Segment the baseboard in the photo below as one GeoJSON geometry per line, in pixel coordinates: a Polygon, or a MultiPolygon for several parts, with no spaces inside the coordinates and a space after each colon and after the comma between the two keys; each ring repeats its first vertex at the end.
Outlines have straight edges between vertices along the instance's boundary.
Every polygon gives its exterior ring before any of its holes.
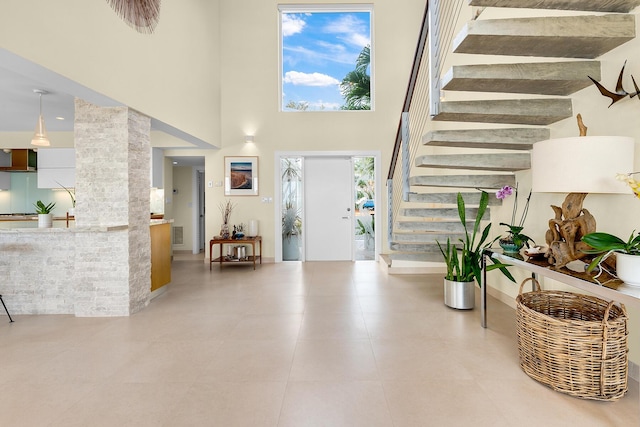
{"type": "Polygon", "coordinates": [[[443,263],[425,262],[412,261],[392,260],[387,256],[382,253],[379,257],[379,264],[383,270],[392,275],[402,275],[431,274],[446,274],[446,267],[443,263]]]}

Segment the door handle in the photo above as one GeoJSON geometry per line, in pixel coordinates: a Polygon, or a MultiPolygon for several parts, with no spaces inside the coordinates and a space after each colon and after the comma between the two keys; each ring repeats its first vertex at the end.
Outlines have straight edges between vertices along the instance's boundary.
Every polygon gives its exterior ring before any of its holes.
{"type": "Polygon", "coordinates": [[[343,216],[342,219],[350,219],[350,217],[348,216],[343,216]]]}

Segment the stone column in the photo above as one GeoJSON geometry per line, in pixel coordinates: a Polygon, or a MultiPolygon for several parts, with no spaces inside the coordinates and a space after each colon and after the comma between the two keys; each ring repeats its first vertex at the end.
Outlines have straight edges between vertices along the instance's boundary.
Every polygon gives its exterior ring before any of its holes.
{"type": "Polygon", "coordinates": [[[75,310],[77,316],[127,316],[148,305],[150,293],[150,235],[149,231],[150,187],[150,118],[126,107],[104,108],[76,99],[75,108],[76,190],[76,270],[75,274],[76,292],[75,310]]]}

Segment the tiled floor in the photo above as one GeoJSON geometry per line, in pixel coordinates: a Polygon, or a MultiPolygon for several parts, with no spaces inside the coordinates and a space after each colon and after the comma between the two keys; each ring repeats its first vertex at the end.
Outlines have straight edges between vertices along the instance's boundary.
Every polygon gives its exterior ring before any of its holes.
{"type": "Polygon", "coordinates": [[[13,325],[0,315],[0,425],[5,426],[361,426],[494,426],[636,426],[640,424],[638,384],[632,381],[628,395],[617,402],[586,401],[559,394],[531,380],[519,369],[512,309],[490,298],[489,329],[479,327],[479,310],[461,312],[444,307],[440,277],[385,275],[375,262],[263,264],[255,271],[248,265],[228,265],[221,269],[183,258],[174,262],[174,283],[144,311],[127,318],[77,318],[70,316],[17,316],[13,325]]]}

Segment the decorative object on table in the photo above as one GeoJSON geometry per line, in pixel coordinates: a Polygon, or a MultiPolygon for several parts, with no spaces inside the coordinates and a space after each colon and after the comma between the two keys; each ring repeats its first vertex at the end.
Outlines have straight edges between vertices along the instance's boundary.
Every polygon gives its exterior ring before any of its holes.
{"type": "Polygon", "coordinates": [[[220,232],[220,236],[225,239],[228,239],[230,236],[229,223],[229,219],[232,212],[235,206],[231,201],[228,200],[224,203],[220,202],[219,208],[222,215],[222,223],[220,232]]]}
{"type": "Polygon", "coordinates": [[[230,195],[234,196],[245,195],[258,196],[258,157],[241,156],[239,157],[224,157],[225,177],[225,195],[230,195]]]}
{"type": "MultiPolygon", "coordinates": [[[[587,254],[597,254],[588,267],[587,272],[591,272],[597,267],[601,270],[606,267],[602,266],[609,258],[611,255],[615,255],[615,263],[613,266],[616,271],[616,276],[627,284],[634,286],[640,286],[640,234],[634,230],[626,241],[612,234],[600,232],[596,232],[585,235],[581,240],[592,248],[583,251],[587,254]]],[[[640,198],[640,183],[632,177],[640,172],[626,174],[617,174],[616,178],[627,183],[637,198],[640,198]]],[[[611,266],[611,262],[607,265],[611,266]]]]}
{"type": "MultiPolygon", "coordinates": [[[[629,170],[633,167],[634,155],[634,138],[615,136],[581,136],[540,141],[534,144],[532,154],[532,192],[568,193],[561,207],[551,205],[555,217],[549,220],[549,229],[544,236],[548,249],[547,256],[548,262],[558,269],[563,267],[573,260],[582,259],[587,256],[582,250],[589,250],[588,245],[580,240],[583,236],[596,231],[596,220],[587,209],[583,209],[583,202],[588,193],[623,193],[613,178],[619,170],[629,170]]],[[[579,116],[578,124],[582,134],[586,134],[586,127],[579,116]]]]}
{"type": "MultiPolygon", "coordinates": [[[[611,102],[608,108],[609,108],[615,103],[625,98],[629,94],[623,87],[623,76],[625,67],[627,61],[625,60],[618,77],[615,92],[613,92],[607,89],[601,84],[589,75],[588,77],[594,84],[598,89],[602,95],[606,97],[611,99],[611,102]]],[[[637,93],[633,95],[634,97],[637,93]]],[[[635,86],[635,79],[634,84],[635,86]]]]}
{"type": "Polygon", "coordinates": [[[253,237],[257,236],[259,231],[258,220],[252,219],[250,221],[249,219],[248,230],[248,236],[253,237]]]}
{"type": "Polygon", "coordinates": [[[39,199],[34,205],[36,212],[38,215],[38,228],[52,228],[52,213],[51,213],[55,206],[55,203],[53,202],[46,205],[39,199]]]}
{"type": "Polygon", "coordinates": [[[496,198],[503,200],[515,193],[511,220],[510,224],[504,223],[499,224],[509,228],[508,236],[499,239],[499,244],[505,253],[517,253],[526,245],[528,249],[529,247],[528,241],[535,243],[530,237],[522,233],[524,223],[527,215],[531,197],[531,190],[529,193],[520,220],[517,225],[515,224],[518,202],[518,187],[517,183],[515,188],[509,186],[505,186],[496,192],[496,198]]]}
{"type": "MultiPolygon", "coordinates": [[[[476,244],[476,238],[479,234],[481,222],[488,205],[488,193],[483,191],[480,200],[472,232],[467,229],[465,203],[461,192],[457,196],[457,205],[460,220],[464,228],[465,234],[464,239],[460,239],[460,249],[448,239],[445,248],[437,241],[438,246],[443,256],[447,268],[447,272],[444,281],[444,301],[447,306],[458,309],[472,309],[475,304],[475,291],[474,280],[479,284],[481,283],[482,267],[482,255],[485,248],[490,247],[494,241],[485,243],[491,227],[490,222],[483,230],[476,244]]],[[[489,258],[493,264],[486,267],[487,271],[498,269],[507,277],[515,283],[514,277],[507,270],[508,265],[499,262],[493,258],[489,258]]]]}
{"type": "Polygon", "coordinates": [[[120,17],[125,23],[140,33],[147,34],[152,34],[159,20],[161,0],[107,0],[112,8],[120,17]]]}
{"type": "Polygon", "coordinates": [[[520,364],[524,372],[533,379],[557,391],[579,398],[606,401],[616,400],[624,396],[628,388],[627,381],[628,374],[627,315],[624,305],[596,297],[555,290],[542,291],[536,279],[528,278],[521,283],[516,302],[516,325],[520,364]],[[522,293],[523,285],[532,280],[537,289],[532,292],[522,293]]]}
{"type": "Polygon", "coordinates": [[[238,225],[234,225],[234,228],[232,238],[236,239],[240,239],[244,238],[245,234],[244,233],[244,224],[242,223],[238,225]]]}

